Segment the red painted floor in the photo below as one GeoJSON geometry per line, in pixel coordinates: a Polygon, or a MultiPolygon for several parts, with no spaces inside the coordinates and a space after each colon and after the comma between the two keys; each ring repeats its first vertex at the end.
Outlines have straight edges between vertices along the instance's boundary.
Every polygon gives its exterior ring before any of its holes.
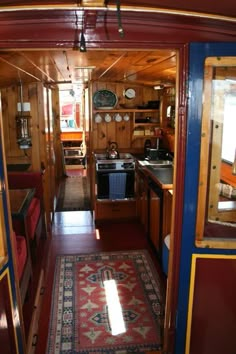
{"type": "MultiPolygon", "coordinates": [[[[39,246],[37,260],[34,265],[35,275],[32,284],[32,292],[24,306],[24,314],[26,331],[26,335],[28,335],[30,321],[32,314],[32,301],[34,301],[35,290],[38,278],[39,270],[43,267],[45,276],[44,285],[45,287],[42,302],[41,313],[38,324],[39,324],[35,354],[46,354],[47,339],[49,327],[51,302],[51,297],[53,286],[54,272],[56,256],[62,254],[69,254],[88,253],[104,251],[108,251],[148,249],[159,272],[162,277],[159,265],[141,225],[136,221],[121,223],[108,222],[101,225],[97,228],[94,223],[93,216],[90,211],[75,211],[70,212],[55,213],[54,223],[52,230],[52,238],[45,240],[41,240],[41,245],[39,246]]],[[[163,277],[163,284],[166,282],[163,277]]]]}

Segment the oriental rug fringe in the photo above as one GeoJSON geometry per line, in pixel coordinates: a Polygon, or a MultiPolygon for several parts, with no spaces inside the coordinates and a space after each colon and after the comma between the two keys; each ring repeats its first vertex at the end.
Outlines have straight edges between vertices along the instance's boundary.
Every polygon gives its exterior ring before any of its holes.
{"type": "Polygon", "coordinates": [[[110,354],[143,353],[161,349],[165,299],[159,277],[149,255],[144,249],[140,251],[112,252],[78,255],[57,256],[52,298],[51,315],[47,349],[47,354],[71,353],[78,354],[102,353],[110,354]],[[113,293],[110,304],[108,297],[108,284],[118,291],[113,293]],[[121,330],[114,327],[120,323],[124,325],[121,330]],[[116,308],[115,320],[113,323],[112,312],[116,308]]]}

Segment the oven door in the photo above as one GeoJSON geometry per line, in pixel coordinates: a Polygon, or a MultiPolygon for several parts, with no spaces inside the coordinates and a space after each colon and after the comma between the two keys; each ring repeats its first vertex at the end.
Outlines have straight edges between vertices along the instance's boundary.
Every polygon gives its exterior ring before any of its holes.
{"type": "Polygon", "coordinates": [[[97,199],[112,199],[110,200],[118,199],[122,200],[123,199],[134,198],[135,170],[130,171],[124,170],[118,170],[116,171],[97,171],[97,199]]]}

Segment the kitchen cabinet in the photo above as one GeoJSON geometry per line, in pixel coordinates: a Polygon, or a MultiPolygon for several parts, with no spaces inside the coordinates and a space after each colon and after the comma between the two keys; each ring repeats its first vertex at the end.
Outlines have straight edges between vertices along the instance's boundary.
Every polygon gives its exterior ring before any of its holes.
{"type": "Polygon", "coordinates": [[[142,161],[136,161],[136,184],[137,206],[137,215],[142,224],[146,227],[148,237],[155,249],[161,261],[162,258],[162,247],[165,236],[171,232],[172,202],[173,194],[172,190],[173,186],[173,168],[161,168],[158,172],[142,165],[142,161]]]}
{"type": "Polygon", "coordinates": [[[162,236],[162,241],[164,241],[165,236],[166,236],[170,233],[171,229],[172,208],[173,196],[173,190],[164,190],[163,195],[163,217],[162,236]]]}
{"type": "Polygon", "coordinates": [[[147,179],[145,175],[141,170],[137,169],[136,172],[136,200],[137,212],[137,216],[144,228],[146,235],[148,232],[148,184],[147,179]]]}
{"type": "Polygon", "coordinates": [[[159,253],[160,251],[160,210],[161,206],[160,197],[152,190],[150,190],[149,211],[149,236],[152,243],[155,248],[159,253]]]}
{"type": "Polygon", "coordinates": [[[162,196],[163,192],[162,191],[158,186],[151,182],[150,184],[149,182],[149,237],[155,249],[158,253],[158,254],[161,258],[162,242],[162,216],[163,212],[162,211],[163,203],[162,196]]]}
{"type": "Polygon", "coordinates": [[[128,219],[135,218],[136,216],[136,201],[135,199],[133,200],[105,200],[101,201],[101,200],[95,202],[95,217],[96,221],[105,220],[113,220],[128,219]]]}

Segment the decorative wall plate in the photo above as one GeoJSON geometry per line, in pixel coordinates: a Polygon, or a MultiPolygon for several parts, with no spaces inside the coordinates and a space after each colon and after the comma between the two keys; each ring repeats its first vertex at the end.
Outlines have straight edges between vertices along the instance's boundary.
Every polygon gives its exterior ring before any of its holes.
{"type": "Polygon", "coordinates": [[[104,90],[99,90],[94,93],[93,98],[93,103],[96,109],[111,109],[115,107],[118,101],[116,94],[109,90],[103,89],[104,90]]]}

